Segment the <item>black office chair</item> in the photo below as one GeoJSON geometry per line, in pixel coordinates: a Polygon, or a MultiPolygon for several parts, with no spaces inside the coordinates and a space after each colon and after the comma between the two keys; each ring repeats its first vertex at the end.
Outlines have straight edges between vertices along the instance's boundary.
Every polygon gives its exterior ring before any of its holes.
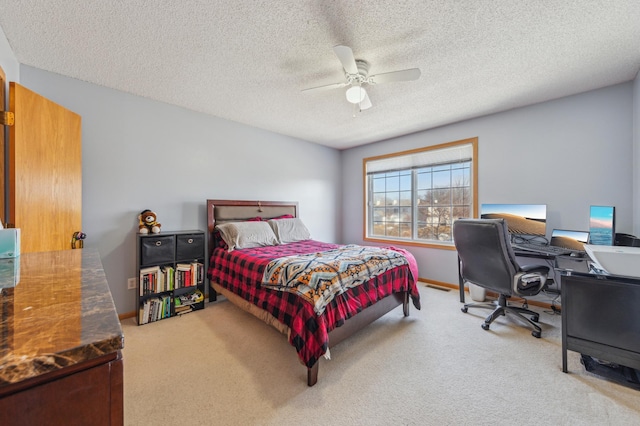
{"type": "Polygon", "coordinates": [[[511,246],[506,222],[502,219],[458,219],[453,226],[453,234],[455,246],[458,252],[460,274],[463,282],[474,284],[499,294],[499,299],[492,303],[471,303],[463,305],[462,312],[466,313],[469,307],[478,307],[493,310],[482,325],[483,329],[488,330],[492,322],[498,317],[508,313],[521,320],[533,326],[532,335],[537,338],[541,337],[541,329],[538,325],[539,314],[526,308],[526,298],[524,308],[507,305],[507,299],[514,295],[523,297],[536,295],[544,288],[550,267],[541,265],[519,266],[511,246]],[[523,315],[530,315],[530,319],[523,315]]]}

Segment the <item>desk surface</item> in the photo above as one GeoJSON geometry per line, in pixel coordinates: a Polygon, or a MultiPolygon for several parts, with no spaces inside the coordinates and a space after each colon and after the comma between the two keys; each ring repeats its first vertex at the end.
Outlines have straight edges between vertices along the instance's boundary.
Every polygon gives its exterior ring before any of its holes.
{"type": "Polygon", "coordinates": [[[589,264],[590,258],[587,256],[581,258],[566,256],[558,256],[556,259],[556,269],[563,273],[571,271],[582,273],[589,273],[589,264]]]}
{"type": "MultiPolygon", "coordinates": [[[[15,383],[115,352],[123,348],[123,334],[97,250],[83,249],[23,254],[14,260],[19,262],[19,283],[14,287],[2,288],[0,295],[0,388],[15,383]]],[[[0,277],[1,287],[14,278],[3,273],[0,277]]]]}

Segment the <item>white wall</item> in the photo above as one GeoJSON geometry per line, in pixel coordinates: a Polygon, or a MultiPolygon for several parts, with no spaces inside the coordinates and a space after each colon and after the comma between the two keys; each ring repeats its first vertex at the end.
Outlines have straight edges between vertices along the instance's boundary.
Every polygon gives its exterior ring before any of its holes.
{"type": "MultiPolygon", "coordinates": [[[[633,227],[632,212],[633,147],[632,120],[633,86],[631,82],[548,102],[492,115],[343,151],[342,156],[343,179],[343,243],[361,243],[363,232],[363,184],[362,159],[369,157],[473,137],[479,137],[479,203],[518,203],[547,204],[548,217],[547,233],[556,228],[588,230],[589,205],[616,205],[617,229],[621,232],[631,232],[633,227]]],[[[420,269],[420,277],[457,285],[456,251],[407,247],[416,256],[420,269]]]]}
{"type": "MultiPolygon", "coordinates": [[[[5,93],[9,93],[9,81],[19,82],[19,64],[1,27],[0,28],[0,66],[3,70],[6,78],[5,83],[5,93]]],[[[6,202],[4,211],[0,211],[0,221],[3,223],[7,221],[9,209],[8,205],[6,202]]],[[[3,111],[8,109],[8,95],[5,99],[1,99],[3,111]]],[[[8,142],[9,134],[9,130],[5,125],[2,130],[4,133],[4,140],[8,142]]],[[[8,158],[8,143],[4,143],[4,158],[8,158]]],[[[7,173],[3,164],[0,173],[7,173]]],[[[7,182],[7,175],[3,181],[7,182]]]]}
{"type": "Polygon", "coordinates": [[[127,277],[135,277],[135,239],[138,213],[147,208],[156,211],[163,230],[206,229],[206,198],[298,201],[302,218],[316,239],[332,242],[339,241],[339,229],[335,212],[340,211],[341,175],[339,151],[315,144],[120,92],[26,66],[20,66],[22,84],[82,116],[83,160],[83,230],[88,236],[84,247],[98,247],[118,312],[125,313],[135,311],[135,292],[126,289],[127,277]]]}
{"type": "Polygon", "coordinates": [[[634,161],[633,192],[634,203],[633,214],[633,235],[640,236],[640,71],[639,71],[633,83],[633,139],[634,153],[633,157],[634,161]]]}
{"type": "Polygon", "coordinates": [[[7,85],[9,81],[19,82],[19,64],[12,50],[4,32],[0,26],[0,65],[3,69],[6,75],[7,85]]]}

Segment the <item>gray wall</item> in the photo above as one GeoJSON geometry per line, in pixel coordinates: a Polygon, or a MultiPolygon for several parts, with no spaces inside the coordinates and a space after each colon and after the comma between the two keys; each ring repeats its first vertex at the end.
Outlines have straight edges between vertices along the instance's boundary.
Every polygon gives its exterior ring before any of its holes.
{"type": "Polygon", "coordinates": [[[640,236],[640,71],[639,71],[633,83],[633,129],[634,151],[633,161],[634,165],[633,188],[634,205],[633,214],[633,234],[640,236]]]}
{"type": "MultiPolygon", "coordinates": [[[[616,205],[617,229],[622,232],[631,232],[633,228],[633,111],[633,83],[626,83],[569,97],[462,122],[365,146],[343,151],[343,242],[363,243],[363,191],[362,158],[474,137],[479,137],[479,203],[518,203],[547,204],[548,216],[548,234],[555,228],[588,230],[589,205],[616,205]]],[[[417,259],[420,269],[420,277],[441,282],[457,284],[456,252],[448,250],[408,247],[417,259]]]]}
{"type": "Polygon", "coordinates": [[[138,213],[147,208],[155,210],[163,230],[206,229],[205,199],[209,198],[299,201],[300,214],[315,239],[337,243],[340,229],[335,213],[341,210],[340,202],[341,186],[340,152],[330,148],[142,98],[22,65],[20,69],[21,84],[82,116],[83,160],[83,230],[88,236],[84,247],[98,247],[118,312],[122,314],[135,311],[135,292],[126,288],[127,278],[135,276],[135,239],[138,213]]]}
{"type": "MultiPolygon", "coordinates": [[[[633,82],[472,120],[340,152],[328,148],[119,92],[18,64],[4,35],[0,30],[0,63],[10,81],[17,81],[80,114],[83,120],[83,229],[89,236],[85,246],[99,249],[119,314],[135,310],[134,293],[126,289],[126,278],[134,276],[136,215],[144,208],[155,209],[165,230],[204,228],[206,223],[204,199],[211,198],[299,200],[302,214],[315,239],[347,243],[362,242],[362,158],[476,136],[479,136],[479,202],[547,203],[549,211],[549,227],[587,229],[589,204],[609,204],[617,206],[618,231],[640,233],[640,180],[640,149],[640,75],[633,82]],[[557,181],[536,178],[534,170],[554,170],[560,175],[557,181]],[[310,157],[322,168],[303,166],[310,157]]],[[[421,277],[443,282],[457,283],[454,251],[410,247],[419,262],[421,277]]]]}
{"type": "MultiPolygon", "coordinates": [[[[1,27],[0,28],[0,64],[6,76],[5,85],[5,93],[9,94],[9,81],[19,81],[19,64],[15,57],[15,56],[1,27]]],[[[5,223],[7,220],[9,210],[7,205],[5,202],[5,211],[0,211],[0,222],[5,223]]],[[[2,99],[2,110],[8,110],[8,95],[6,99],[2,99]]],[[[9,133],[9,129],[4,125],[4,140],[8,142],[9,133]]],[[[5,158],[8,158],[8,144],[4,144],[5,154],[5,158]]],[[[4,174],[6,173],[4,166],[0,172],[4,174]]],[[[8,181],[7,176],[5,176],[5,182],[8,181]]]]}
{"type": "Polygon", "coordinates": [[[10,80],[11,81],[19,82],[19,64],[11,48],[2,28],[0,26],[0,65],[3,69],[5,73],[7,80],[7,85],[10,80]]]}

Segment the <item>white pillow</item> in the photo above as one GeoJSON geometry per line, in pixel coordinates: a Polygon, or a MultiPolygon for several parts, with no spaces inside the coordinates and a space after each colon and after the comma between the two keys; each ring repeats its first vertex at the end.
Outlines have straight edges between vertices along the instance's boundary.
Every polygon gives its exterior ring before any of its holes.
{"type": "Polygon", "coordinates": [[[271,228],[266,222],[251,221],[245,222],[230,222],[215,226],[219,230],[222,237],[228,246],[228,251],[239,249],[266,246],[278,245],[278,240],[271,228]]]}
{"type": "Polygon", "coordinates": [[[267,222],[272,228],[280,243],[285,243],[312,239],[309,231],[304,224],[299,218],[292,218],[290,219],[276,219],[268,220],[267,222]]]}

